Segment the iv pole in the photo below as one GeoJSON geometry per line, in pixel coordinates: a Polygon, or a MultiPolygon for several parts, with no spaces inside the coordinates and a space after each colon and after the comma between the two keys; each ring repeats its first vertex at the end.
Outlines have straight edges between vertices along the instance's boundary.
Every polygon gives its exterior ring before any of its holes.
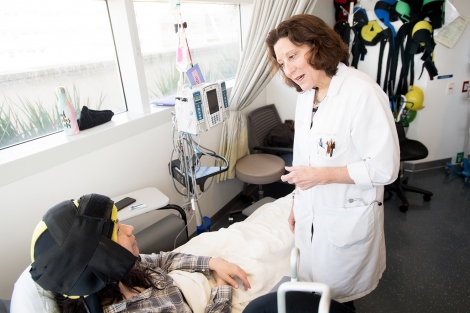
{"type": "MultiPolygon", "coordinates": [[[[193,172],[193,160],[192,148],[190,135],[186,133],[180,133],[177,142],[177,148],[182,156],[180,159],[179,166],[180,171],[184,178],[185,190],[184,200],[186,207],[189,206],[194,212],[196,216],[196,224],[199,226],[203,224],[202,219],[202,215],[197,204],[195,180],[191,180],[190,176],[194,177],[195,176],[188,173],[193,172]],[[193,186],[190,186],[191,182],[193,186]]],[[[179,94],[183,91],[185,71],[189,68],[187,54],[187,50],[185,46],[186,35],[184,29],[184,24],[181,17],[180,10],[181,9],[180,0],[170,0],[170,4],[171,8],[174,12],[175,18],[175,31],[177,36],[176,67],[179,73],[179,78],[177,88],[177,94],[179,94]]]]}
{"type": "MultiPolygon", "coordinates": [[[[184,193],[178,192],[184,196],[184,206],[189,212],[193,211],[196,216],[197,234],[210,230],[210,218],[202,216],[198,203],[197,186],[204,193],[204,183],[208,178],[228,170],[228,161],[223,157],[207,149],[211,153],[204,153],[199,149],[203,146],[193,146],[194,141],[191,134],[184,132],[179,132],[178,137],[174,142],[174,148],[173,152],[177,149],[179,158],[170,162],[170,175],[184,186],[184,193]],[[225,166],[214,166],[210,167],[204,166],[200,166],[199,160],[202,155],[207,155],[212,157],[218,161],[224,161],[225,166]]],[[[176,66],[179,73],[179,79],[177,89],[178,95],[183,93],[184,86],[185,74],[192,62],[186,37],[185,30],[186,26],[183,22],[180,12],[180,0],[170,0],[170,4],[175,16],[175,31],[177,35],[176,66]]],[[[174,120],[174,126],[178,122],[175,115],[174,120]]]]}

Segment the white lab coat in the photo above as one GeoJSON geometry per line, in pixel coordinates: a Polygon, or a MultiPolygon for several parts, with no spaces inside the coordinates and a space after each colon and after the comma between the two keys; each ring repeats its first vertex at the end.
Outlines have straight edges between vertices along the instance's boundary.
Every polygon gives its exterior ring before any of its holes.
{"type": "Polygon", "coordinates": [[[393,117],[389,105],[388,97],[370,77],[363,73],[340,63],[337,74],[332,78],[327,95],[320,105],[311,125],[312,107],[315,91],[311,90],[300,94],[297,101],[295,120],[294,165],[303,165],[315,167],[347,167],[350,176],[356,184],[333,184],[316,186],[304,191],[297,190],[294,203],[295,224],[295,244],[300,250],[300,258],[299,280],[325,282],[332,290],[332,298],[342,302],[350,301],[362,297],[375,289],[385,268],[385,249],[383,215],[383,205],[379,206],[376,200],[383,203],[383,185],[391,183],[396,179],[399,169],[399,144],[393,117]],[[312,223],[315,230],[312,238],[312,223]]]}

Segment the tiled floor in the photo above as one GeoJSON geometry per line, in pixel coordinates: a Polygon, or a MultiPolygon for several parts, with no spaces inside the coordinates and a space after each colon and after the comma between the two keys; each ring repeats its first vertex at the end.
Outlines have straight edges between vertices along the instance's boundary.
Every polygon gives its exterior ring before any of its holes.
{"type": "MultiPolygon", "coordinates": [[[[385,227],[387,251],[387,268],[377,288],[370,294],[354,302],[359,313],[431,312],[470,312],[470,187],[465,186],[462,177],[452,173],[447,177],[443,168],[437,168],[420,172],[404,174],[410,178],[408,184],[435,192],[430,202],[424,202],[421,194],[406,193],[410,204],[408,212],[402,213],[398,208],[401,202],[395,195],[385,203],[385,227]]],[[[271,184],[266,187],[265,195],[277,198],[290,192],[289,186],[282,184],[271,184]]],[[[229,226],[228,215],[214,225],[214,230],[229,226]]],[[[235,214],[235,221],[243,220],[242,214],[235,214]]],[[[246,206],[249,204],[238,203],[235,207],[246,206]]]]}

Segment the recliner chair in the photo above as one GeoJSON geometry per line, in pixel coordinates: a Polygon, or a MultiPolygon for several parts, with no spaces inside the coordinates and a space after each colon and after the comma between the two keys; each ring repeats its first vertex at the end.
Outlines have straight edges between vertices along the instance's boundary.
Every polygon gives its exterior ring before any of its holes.
{"type": "MultiPolygon", "coordinates": [[[[428,154],[428,149],[421,142],[407,138],[403,124],[400,122],[395,122],[399,139],[400,153],[400,162],[418,160],[426,158],[428,154]]],[[[398,177],[392,184],[385,186],[385,191],[389,193],[385,200],[388,200],[391,196],[391,191],[395,191],[402,202],[402,204],[399,208],[402,213],[408,211],[409,203],[404,192],[406,191],[423,194],[423,198],[425,202],[430,201],[433,194],[432,192],[408,185],[408,178],[401,178],[403,172],[400,168],[398,177]]]]}

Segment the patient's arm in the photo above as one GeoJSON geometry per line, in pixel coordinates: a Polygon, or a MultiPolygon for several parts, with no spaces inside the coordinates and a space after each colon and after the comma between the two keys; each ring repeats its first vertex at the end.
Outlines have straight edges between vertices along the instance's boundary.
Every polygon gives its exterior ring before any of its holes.
{"type": "Polygon", "coordinates": [[[221,279],[233,287],[238,289],[238,284],[232,277],[238,277],[243,283],[245,290],[252,288],[247,278],[245,271],[235,264],[228,262],[221,258],[212,258],[204,256],[196,256],[189,254],[170,252],[162,252],[159,254],[146,255],[144,254],[141,255],[142,261],[152,267],[159,267],[168,273],[174,270],[182,270],[190,272],[201,272],[207,275],[211,274],[209,270],[215,271],[221,279]]]}
{"type": "Polygon", "coordinates": [[[226,281],[220,280],[216,278],[217,275],[214,271],[213,275],[217,282],[218,280],[217,286],[211,290],[211,295],[209,304],[205,307],[205,313],[229,313],[231,312],[232,300],[231,302],[232,296],[232,290],[230,285],[226,285],[226,281]],[[224,284],[219,286],[219,283],[224,284]]]}
{"type": "Polygon", "coordinates": [[[148,255],[142,254],[140,255],[144,263],[148,264],[149,267],[156,268],[160,268],[164,271],[168,273],[174,270],[183,270],[189,272],[201,272],[206,275],[210,275],[210,270],[209,265],[210,257],[200,256],[196,256],[189,254],[180,253],[172,252],[160,252],[162,253],[148,255]]]}
{"type": "Polygon", "coordinates": [[[228,262],[220,257],[218,258],[211,258],[209,262],[209,268],[216,272],[214,276],[217,281],[216,274],[219,279],[224,281],[238,290],[238,283],[232,277],[238,277],[243,283],[245,291],[252,287],[251,286],[247,278],[245,271],[235,264],[228,262]]]}

